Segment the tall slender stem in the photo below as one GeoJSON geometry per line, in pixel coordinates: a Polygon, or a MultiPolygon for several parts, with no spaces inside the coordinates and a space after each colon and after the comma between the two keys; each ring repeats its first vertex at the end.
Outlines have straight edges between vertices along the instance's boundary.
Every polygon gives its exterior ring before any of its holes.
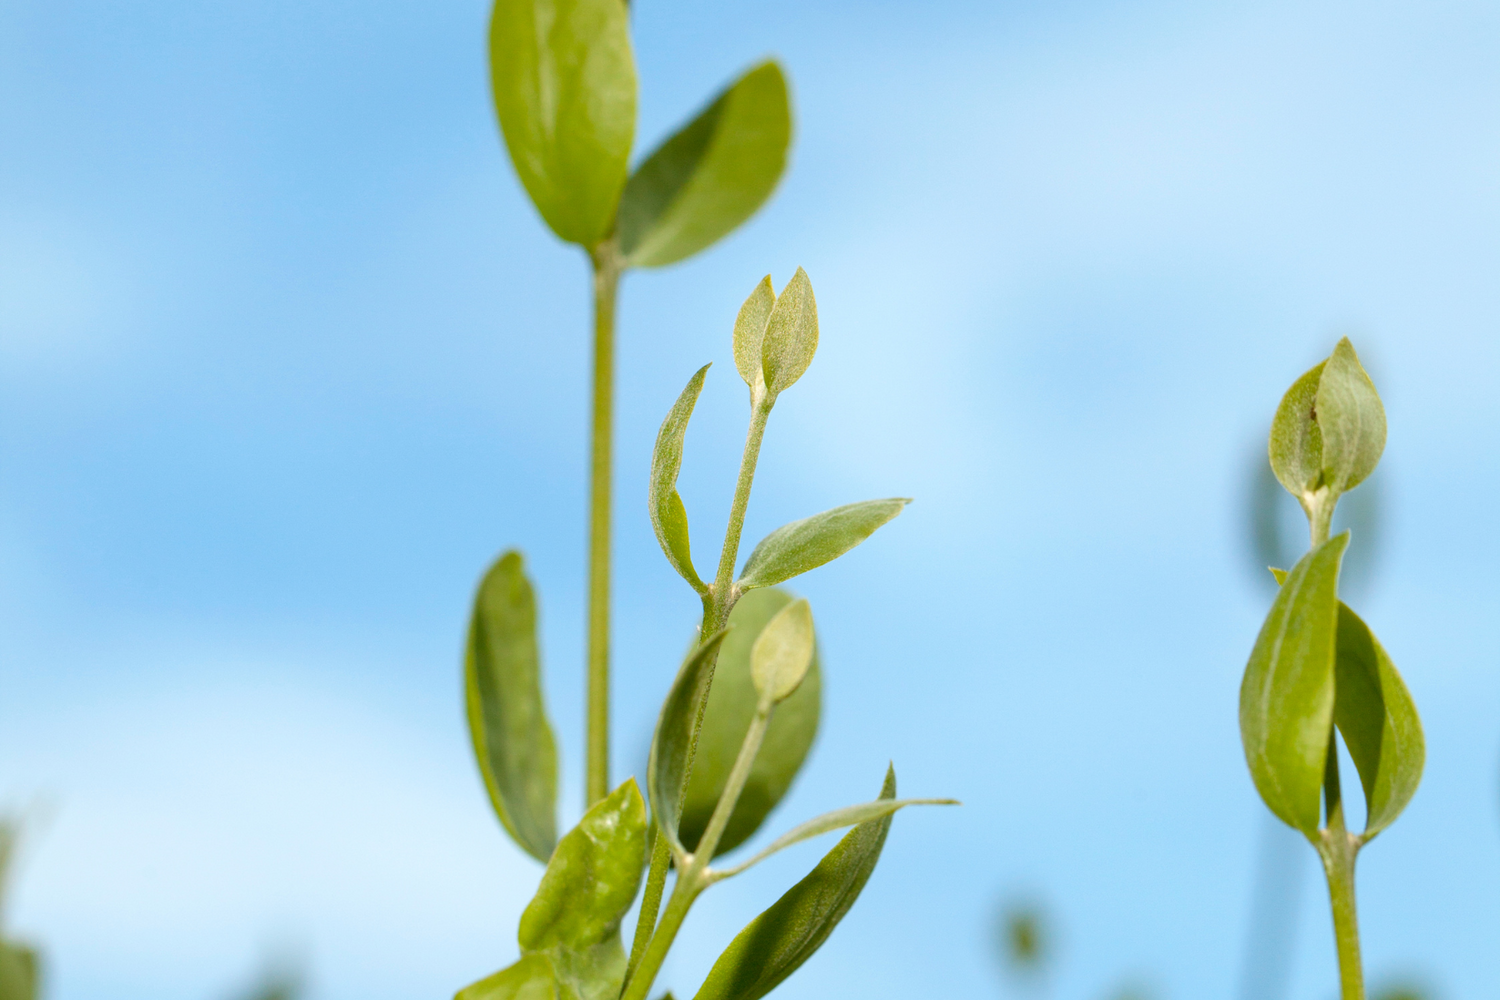
{"type": "MultiPolygon", "coordinates": [[[[735,599],[732,576],[757,463],[766,425],[774,400],[763,393],[752,399],[752,413],[715,581],[703,601],[704,612],[699,636],[710,636],[726,624],[735,599]]],[[[628,960],[625,981],[627,993],[654,940],[659,909],[671,860],[670,850],[663,836],[657,835],[656,840],[628,960]]],[[[699,709],[694,735],[690,743],[682,785],[684,799],[687,791],[706,702],[699,709]]],[[[716,660],[708,666],[711,685],[716,660]]],[[[675,889],[672,900],[678,897],[675,889]]]]}
{"type": "Polygon", "coordinates": [[[587,679],[587,728],[585,808],[606,797],[609,789],[609,678],[611,523],[614,362],[614,339],[617,290],[622,268],[613,241],[607,241],[592,250],[594,321],[590,456],[587,679]]]}
{"type": "Polygon", "coordinates": [[[715,630],[724,627],[736,597],[732,592],[734,567],[737,560],[743,525],[765,429],[774,400],[763,393],[753,404],[751,418],[717,572],[712,592],[715,630]]]}

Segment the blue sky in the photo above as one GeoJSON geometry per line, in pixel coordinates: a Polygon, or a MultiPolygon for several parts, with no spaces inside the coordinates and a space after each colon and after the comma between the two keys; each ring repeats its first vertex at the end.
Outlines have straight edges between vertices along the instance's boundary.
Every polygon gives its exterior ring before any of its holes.
{"type": "MultiPolygon", "coordinates": [[[[639,759],[696,603],[658,553],[644,514],[645,466],[660,416],[698,365],[716,362],[688,440],[682,489],[699,538],[720,531],[744,428],[744,395],[728,361],[732,315],[758,277],[806,267],[817,289],[823,336],[814,368],[776,407],[746,534],[856,498],[911,494],[918,502],[860,551],[797,582],[818,613],[825,654],[826,728],[774,827],[873,793],[890,758],[906,792],[961,797],[964,809],[902,814],[867,893],[827,946],[778,996],[997,995],[1006,987],[987,945],[998,901],[1018,894],[1046,899],[1060,939],[1054,998],[1100,998],[1127,979],[1179,999],[1234,995],[1244,964],[1254,866],[1271,829],[1243,768],[1235,717],[1239,676],[1268,598],[1247,546],[1246,490],[1279,394],[1343,334],[1353,336],[1389,407],[1375,576],[1357,605],[1405,673],[1429,733],[1428,775],[1409,812],[1362,857],[1360,891],[1370,977],[1423,976],[1448,997],[1483,995],[1500,975],[1500,649],[1493,634],[1500,365],[1500,9],[1482,3],[778,3],[635,5],[642,84],[640,145],[647,148],[747,64],[776,53],[792,77],[798,124],[791,171],[770,206],[731,239],[684,266],[629,276],[623,294],[619,394],[617,760],[639,759]]],[[[538,222],[504,158],[487,101],[483,3],[2,1],[0,21],[0,800],[35,809],[10,923],[47,945],[53,1000],[218,997],[274,954],[305,963],[317,999],[441,996],[513,958],[515,921],[538,872],[498,831],[479,786],[461,723],[457,657],[472,583],[503,546],[525,548],[541,594],[549,702],[564,746],[569,817],[580,797],[586,267],[538,222]]],[[[665,980],[688,995],[724,942],[819,856],[812,844],[714,892],[693,913],[665,980]]],[[[1303,850],[1290,997],[1320,1000],[1333,992],[1331,933],[1311,850],[1303,850]]]]}

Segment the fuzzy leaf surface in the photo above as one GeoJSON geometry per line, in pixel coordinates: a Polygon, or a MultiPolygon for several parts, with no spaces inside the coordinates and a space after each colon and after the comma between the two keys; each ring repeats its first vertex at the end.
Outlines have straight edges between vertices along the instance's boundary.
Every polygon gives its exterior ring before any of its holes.
{"type": "Polygon", "coordinates": [[[1317,489],[1322,483],[1323,455],[1322,435],[1314,415],[1319,385],[1326,362],[1321,362],[1296,380],[1283,397],[1274,416],[1268,447],[1270,463],[1277,478],[1288,491],[1299,498],[1317,489]]]}
{"type": "Polygon", "coordinates": [[[557,947],[581,951],[610,939],[638,892],[646,855],[646,806],[634,779],[628,779],[609,795],[592,806],[577,825],[559,841],[534,897],[521,916],[518,938],[524,952],[557,947]]]}
{"type": "Polygon", "coordinates": [[[893,519],[911,501],[906,498],[892,498],[845,505],[780,527],[764,538],[748,556],[737,584],[742,590],[778,584],[833,560],[857,546],[881,526],[893,519]]]}
{"type": "Polygon", "coordinates": [[[544,220],[563,239],[591,248],[609,234],[626,178],[636,119],[637,82],[624,0],[496,0],[490,27],[490,68],[494,102],[509,154],[525,189],[544,220]]]}
{"type": "Polygon", "coordinates": [[[1287,576],[1276,597],[1254,645],[1242,682],[1239,717],[1244,752],[1255,786],[1270,809],[1285,822],[1311,837],[1318,829],[1325,760],[1332,729],[1335,688],[1334,666],[1338,618],[1337,580],[1341,558],[1349,540],[1347,532],[1326,541],[1306,554],[1287,576]]]}
{"type": "Polygon", "coordinates": [[[766,275],[743,303],[736,319],[733,334],[733,347],[736,369],[754,394],[758,387],[764,388],[764,379],[762,367],[762,346],[765,333],[776,299],[770,276],[766,275]]]}
{"type": "Polygon", "coordinates": [[[650,267],[672,264],[703,250],[739,226],[767,200],[784,170],[791,134],[791,114],[785,78],[776,62],[767,61],[752,68],[642,162],[625,186],[619,209],[620,248],[630,265],[650,267]]]}
{"type": "Polygon", "coordinates": [[[1340,603],[1337,642],[1335,719],[1361,780],[1367,804],[1366,840],[1373,837],[1398,817],[1416,792],[1425,762],[1425,740],[1416,707],[1405,684],[1380,643],[1358,615],[1340,603]]]}
{"type": "Polygon", "coordinates": [[[454,1000],[559,1000],[559,985],[555,971],[549,959],[544,954],[530,954],[508,967],[474,983],[458,992],[454,1000]]]}
{"type": "Polygon", "coordinates": [[[676,485],[681,467],[685,433],[710,365],[704,365],[690,380],[662,423],[653,452],[648,491],[648,512],[659,543],[670,564],[699,594],[708,590],[692,564],[687,514],[676,485]]]}
{"type": "Polygon", "coordinates": [[[1322,470],[1324,480],[1333,492],[1342,493],[1357,486],[1374,470],[1383,452],[1387,431],[1384,409],[1372,381],[1363,368],[1348,338],[1342,338],[1325,364],[1316,395],[1317,422],[1322,436],[1322,470]]]}
{"type": "Polygon", "coordinates": [[[809,603],[801,598],[782,609],[769,621],[752,646],[751,665],[752,679],[758,694],[773,704],[782,702],[793,693],[802,682],[810,667],[815,650],[814,623],[809,603]]]}
{"type": "Polygon", "coordinates": [[[766,326],[761,348],[762,373],[766,389],[773,398],[800,379],[810,365],[816,352],[819,334],[816,301],[810,281],[805,271],[800,266],[777,298],[766,326]]]}
{"type": "Polygon", "coordinates": [[[727,631],[721,630],[695,649],[680,668],[661,710],[653,739],[648,762],[648,791],[654,820],[676,852],[681,854],[683,849],[679,834],[683,789],[692,764],[693,740],[714,673],[715,660],[727,631]]]}
{"type": "MultiPolygon", "coordinates": [[[[695,850],[724,787],[754,715],[759,697],[751,677],[751,649],[767,622],[794,598],[778,587],[750,591],[737,602],[729,618],[730,627],[719,654],[679,825],[680,840],[689,851],[695,850]]],[[[715,853],[719,856],[737,847],[759,829],[787,792],[805,760],[818,732],[821,704],[821,671],[815,642],[812,661],[801,686],[777,707],[742,793],[729,820],[715,853]]]]}
{"type": "Polygon", "coordinates": [[[466,712],[475,753],[492,805],[506,830],[527,853],[546,863],[556,842],[557,753],[553,732],[546,714],[541,687],[534,593],[519,552],[510,550],[494,563],[480,583],[470,624],[465,661],[466,712]]]}
{"type": "MultiPolygon", "coordinates": [[[[893,816],[889,814],[860,824],[842,838],[815,869],[742,930],[715,963],[695,1000],[758,1000],[780,984],[818,950],[856,900],[873,871],[882,850],[893,816]]],[[[895,799],[895,775],[889,769],[880,798],[895,799]]]]}

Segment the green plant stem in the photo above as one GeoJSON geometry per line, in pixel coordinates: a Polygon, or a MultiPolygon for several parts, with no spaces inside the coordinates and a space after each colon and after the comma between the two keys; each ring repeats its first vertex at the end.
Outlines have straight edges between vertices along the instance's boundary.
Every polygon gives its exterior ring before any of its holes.
{"type": "Polygon", "coordinates": [[[686,859],[666,908],[637,966],[627,979],[621,1000],[644,1000],[693,902],[710,882],[706,870],[747,781],[768,727],[773,706],[769,699],[763,699],[750,725],[722,794],[694,853],[686,859]]]}
{"type": "Polygon", "coordinates": [[[1338,497],[1324,488],[1313,494],[1312,501],[1303,505],[1309,520],[1311,544],[1314,548],[1326,541],[1330,534],[1332,518],[1338,497]]]}
{"type": "Polygon", "coordinates": [[[1325,793],[1326,825],[1315,845],[1322,861],[1329,888],[1339,969],[1342,1000],[1361,1000],[1365,999],[1355,896],[1355,861],[1361,841],[1347,830],[1341,794],[1336,738],[1331,732],[1326,760],[1324,789],[1325,793]]]}
{"type": "Polygon", "coordinates": [[[614,344],[617,291],[622,268],[614,241],[607,241],[592,250],[594,307],[593,374],[591,414],[589,529],[587,683],[586,808],[609,794],[609,661],[614,344]]]}
{"type": "MultiPolygon", "coordinates": [[[[733,573],[738,554],[744,520],[766,425],[773,403],[769,395],[764,395],[754,405],[751,418],[715,581],[711,593],[713,615],[712,632],[724,627],[738,595],[733,593],[733,573]]],[[[710,603],[705,599],[705,611],[709,611],[710,603]]]]}
{"type": "MultiPolygon", "coordinates": [[[[715,581],[703,599],[704,610],[699,635],[710,636],[726,625],[734,600],[732,576],[765,429],[774,401],[765,393],[752,401],[752,413],[715,581]]],[[[628,962],[625,981],[627,990],[652,941],[672,854],[665,837],[657,834],[628,962]]],[[[707,700],[700,706],[683,777],[682,794],[685,799],[707,700]]],[[[710,685],[717,658],[709,667],[710,685]]]]}

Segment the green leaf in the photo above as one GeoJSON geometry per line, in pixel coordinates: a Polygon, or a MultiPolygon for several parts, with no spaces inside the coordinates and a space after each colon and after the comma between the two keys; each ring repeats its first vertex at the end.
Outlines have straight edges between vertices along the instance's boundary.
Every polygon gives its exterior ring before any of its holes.
{"type": "Polygon", "coordinates": [[[1398,817],[1417,790],[1425,760],[1425,744],[1421,725],[1412,697],[1391,660],[1366,624],[1342,602],[1339,607],[1337,640],[1335,720],[1361,779],[1368,807],[1364,839],[1369,840],[1398,817]]]}
{"type": "MultiPolygon", "coordinates": [[[[856,900],[878,861],[892,818],[890,814],[860,824],[841,839],[812,872],[742,930],[715,963],[695,1000],[755,1000],[767,994],[803,964],[823,943],[856,900]]],[[[880,798],[895,798],[895,775],[890,768],[880,798]]]]}
{"type": "Polygon", "coordinates": [[[496,109],[512,162],[535,206],[552,230],[563,239],[591,248],[609,235],[627,175],[636,117],[637,85],[625,3],[621,0],[496,0],[490,30],[491,78],[496,109]]]}
{"type": "Polygon", "coordinates": [[[1337,581],[1340,561],[1348,542],[1347,531],[1319,545],[1298,561],[1280,589],[1254,645],[1243,680],[1240,697],[1240,727],[1245,754],[1254,783],[1266,804],[1279,818],[1311,837],[1318,831],[1322,781],[1333,720],[1335,688],[1334,667],[1338,614],[1337,581]]]}
{"type": "Polygon", "coordinates": [[[786,83],[779,65],[769,60],[751,69],[641,163],[626,184],[619,208],[620,245],[629,265],[662,266],[682,260],[713,244],[748,219],[768,199],[784,169],[791,136],[791,119],[786,83]]]}
{"type": "Polygon", "coordinates": [[[823,814],[799,825],[776,839],[764,849],[743,863],[715,873],[718,879],[739,874],[785,848],[831,831],[881,818],[912,805],[960,805],[955,799],[924,798],[920,799],[881,799],[846,807],[823,814]]]}
{"type": "Polygon", "coordinates": [[[762,343],[762,369],[765,386],[773,399],[800,378],[810,365],[816,351],[818,340],[818,321],[814,293],[806,272],[800,266],[777,298],[766,327],[762,343]]]}
{"type": "Polygon", "coordinates": [[[742,590],[777,584],[836,559],[862,542],[881,526],[893,519],[910,502],[910,498],[892,498],[845,505],[780,527],[764,538],[751,553],[736,585],[742,590]]]}
{"type": "Polygon", "coordinates": [[[557,840],[555,820],[557,775],[556,745],[543,702],[536,635],[535,598],[519,552],[509,551],[493,564],[480,584],[470,625],[465,663],[466,711],[475,754],[492,804],[505,829],[522,848],[545,864],[557,840]]]}
{"type": "MultiPolygon", "coordinates": [[[[730,630],[721,647],[679,825],[679,837],[688,850],[695,850],[721,795],[756,710],[758,696],[751,675],[751,650],[768,621],[794,600],[790,594],[774,587],[746,593],[734,606],[729,619],[730,630]]],[[[796,691],[776,708],[747,781],[715,852],[720,856],[738,846],[756,832],[784,796],[804,762],[818,731],[821,697],[821,678],[816,642],[807,675],[796,691]]]]}
{"type": "Polygon", "coordinates": [[[681,466],[685,432],[710,365],[704,365],[690,380],[662,423],[653,452],[648,495],[648,511],[659,543],[670,564],[701,596],[708,590],[692,565],[687,515],[676,485],[681,466]]]}
{"type": "Polygon", "coordinates": [[[685,853],[678,834],[683,788],[692,762],[693,740],[698,729],[704,702],[714,675],[714,663],[727,631],[721,630],[699,645],[682,665],[662,707],[653,739],[648,764],[648,791],[654,820],[677,854],[685,853]]]}
{"type": "Polygon", "coordinates": [[[556,973],[549,958],[545,954],[535,953],[524,956],[516,963],[459,991],[454,1000],[557,1000],[560,991],[556,973]]]}
{"type": "Polygon", "coordinates": [[[1315,491],[1322,483],[1322,434],[1314,415],[1319,385],[1326,362],[1321,362],[1296,380],[1281,400],[1273,420],[1268,449],[1271,466],[1277,478],[1288,491],[1299,498],[1315,491]]]}
{"type": "Polygon", "coordinates": [[[524,952],[557,947],[580,950],[605,942],[615,933],[638,890],[646,857],[646,806],[632,777],[594,805],[585,814],[579,824],[560,840],[533,899],[521,916],[518,938],[524,952]]]}
{"type": "Polygon", "coordinates": [[[1383,406],[1372,382],[1360,363],[1348,338],[1340,340],[1324,367],[1316,398],[1316,420],[1322,436],[1322,469],[1324,480],[1334,493],[1343,493],[1357,486],[1374,470],[1383,452],[1387,429],[1383,406]]]}
{"type": "Polygon", "coordinates": [[[733,346],[736,368],[752,392],[752,400],[765,388],[762,364],[762,348],[764,336],[776,299],[770,276],[766,275],[743,303],[737,316],[733,334],[733,346]]]}
{"type": "Polygon", "coordinates": [[[753,645],[751,655],[751,675],[758,695],[773,704],[781,703],[794,692],[802,682],[811,666],[815,650],[814,625],[809,603],[803,598],[782,608],[764,627],[753,645]]]}

